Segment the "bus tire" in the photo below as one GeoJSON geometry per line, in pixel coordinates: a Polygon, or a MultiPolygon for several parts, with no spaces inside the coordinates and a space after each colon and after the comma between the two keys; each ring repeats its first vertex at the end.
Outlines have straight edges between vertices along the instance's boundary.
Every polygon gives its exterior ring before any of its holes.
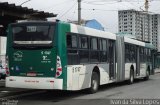
{"type": "Polygon", "coordinates": [[[99,75],[95,72],[92,73],[91,82],[91,86],[88,91],[90,94],[96,93],[98,91],[99,85],[99,75]]]}
{"type": "Polygon", "coordinates": [[[128,82],[129,84],[133,84],[134,80],[134,70],[131,69],[130,72],[130,76],[128,82]]]}
{"type": "Polygon", "coordinates": [[[149,80],[149,70],[147,70],[146,73],[146,77],[144,77],[144,80],[149,80]]]}

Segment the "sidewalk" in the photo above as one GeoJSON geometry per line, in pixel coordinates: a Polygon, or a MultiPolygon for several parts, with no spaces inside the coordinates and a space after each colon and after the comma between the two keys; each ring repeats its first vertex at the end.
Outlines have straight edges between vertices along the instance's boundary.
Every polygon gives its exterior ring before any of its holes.
{"type": "Polygon", "coordinates": [[[160,73],[160,68],[156,68],[155,71],[155,73],[160,73]]]}

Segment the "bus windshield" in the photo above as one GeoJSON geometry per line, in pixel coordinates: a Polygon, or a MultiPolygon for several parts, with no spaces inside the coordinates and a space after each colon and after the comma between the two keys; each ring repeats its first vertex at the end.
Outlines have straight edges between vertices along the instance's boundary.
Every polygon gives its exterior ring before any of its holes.
{"type": "Polygon", "coordinates": [[[23,25],[17,25],[16,27],[16,25],[12,27],[13,41],[14,44],[19,45],[47,45],[52,43],[54,34],[55,27],[52,25],[31,25],[33,24],[29,25],[30,24],[26,25],[27,24],[23,25]]]}

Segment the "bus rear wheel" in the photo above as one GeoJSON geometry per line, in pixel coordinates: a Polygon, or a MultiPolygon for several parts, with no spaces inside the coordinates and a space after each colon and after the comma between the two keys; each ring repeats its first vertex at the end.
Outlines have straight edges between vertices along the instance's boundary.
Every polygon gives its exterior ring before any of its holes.
{"type": "Polygon", "coordinates": [[[90,87],[88,92],[91,94],[96,93],[98,91],[99,85],[99,75],[95,72],[92,73],[91,82],[91,87],[90,87]]]}

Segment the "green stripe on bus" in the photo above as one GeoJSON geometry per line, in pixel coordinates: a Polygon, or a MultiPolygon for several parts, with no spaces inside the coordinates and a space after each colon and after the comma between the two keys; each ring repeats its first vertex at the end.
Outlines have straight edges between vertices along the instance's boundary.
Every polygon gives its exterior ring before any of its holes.
{"type": "Polygon", "coordinates": [[[57,55],[60,56],[62,65],[62,71],[63,69],[62,74],[59,78],[63,78],[63,89],[66,90],[67,88],[67,51],[66,47],[67,49],[66,40],[66,36],[67,32],[70,32],[70,24],[64,23],[59,22],[58,25],[58,30],[59,34],[58,32],[57,43],[58,41],[57,48],[57,55]]]}
{"type": "Polygon", "coordinates": [[[154,47],[153,44],[149,43],[145,43],[145,47],[153,49],[156,49],[155,45],[154,47]]]}

